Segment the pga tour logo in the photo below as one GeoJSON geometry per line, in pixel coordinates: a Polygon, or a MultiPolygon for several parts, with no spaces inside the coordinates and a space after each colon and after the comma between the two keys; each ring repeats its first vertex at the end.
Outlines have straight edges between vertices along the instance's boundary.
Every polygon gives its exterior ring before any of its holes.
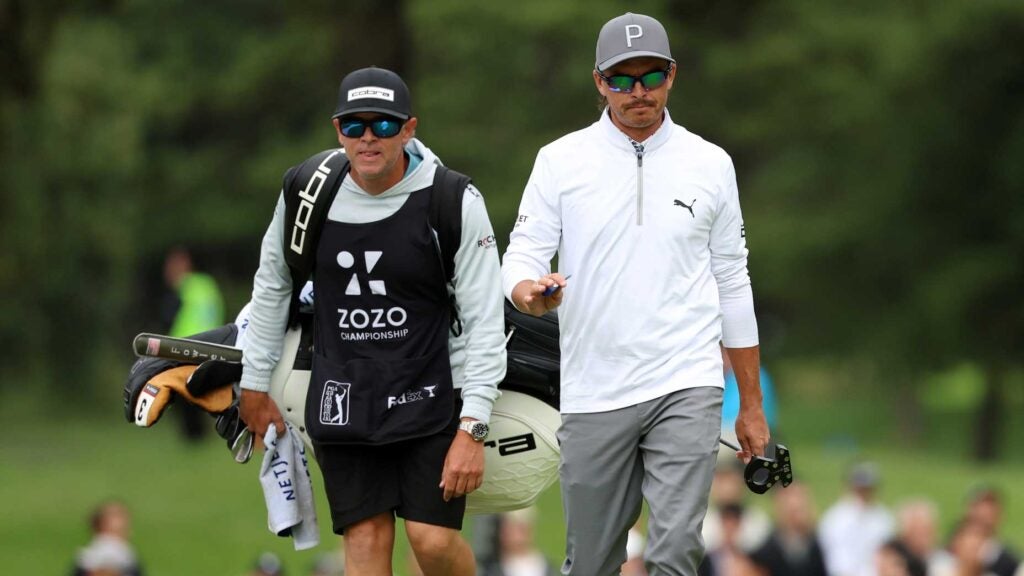
{"type": "Polygon", "coordinates": [[[351,384],[328,380],[325,384],[321,400],[319,420],[321,424],[346,426],[349,422],[349,395],[351,384]]]}
{"type": "Polygon", "coordinates": [[[368,86],[348,90],[348,101],[369,98],[386,100],[394,102],[394,91],[386,88],[373,86],[368,86]]]}

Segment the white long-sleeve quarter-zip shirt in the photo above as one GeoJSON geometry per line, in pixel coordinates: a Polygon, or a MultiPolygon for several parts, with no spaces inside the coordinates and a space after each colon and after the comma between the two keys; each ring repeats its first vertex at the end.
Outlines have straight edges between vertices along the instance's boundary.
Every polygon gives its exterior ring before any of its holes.
{"type": "MultiPolygon", "coordinates": [[[[506,366],[503,305],[500,294],[500,274],[492,228],[482,196],[471,184],[463,196],[461,242],[456,253],[453,280],[456,305],[465,330],[459,337],[449,336],[449,348],[454,386],[459,389],[464,403],[461,415],[488,422],[493,402],[501,395],[496,386],[504,378],[506,366]]],[[[269,390],[271,373],[280,359],[292,290],[290,273],[284,258],[283,236],[284,200],[282,195],[279,200],[271,223],[263,239],[259,267],[255,275],[246,339],[241,388],[265,392],[269,390]]],[[[406,152],[420,160],[396,185],[378,195],[372,195],[361,189],[349,175],[344,179],[328,212],[328,220],[350,223],[374,222],[389,217],[402,207],[411,193],[432,185],[435,168],[442,163],[431,150],[414,138],[406,146],[406,152]]]]}
{"type": "Polygon", "coordinates": [[[699,386],[724,386],[720,341],[727,347],[750,347],[758,344],[744,230],[732,160],[721,148],[673,123],[667,109],[661,127],[643,143],[634,142],[613,124],[606,109],[597,122],[541,148],[521,201],[520,211],[501,267],[506,298],[520,281],[536,279],[550,272],[550,264],[557,251],[559,272],[570,277],[559,309],[561,354],[561,409],[564,414],[608,411],[651,400],[681,389],[699,386]]]}

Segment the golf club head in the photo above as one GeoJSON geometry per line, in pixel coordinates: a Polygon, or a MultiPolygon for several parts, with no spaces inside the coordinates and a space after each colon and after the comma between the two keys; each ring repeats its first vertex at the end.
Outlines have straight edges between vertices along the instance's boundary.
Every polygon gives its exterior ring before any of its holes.
{"type": "Polygon", "coordinates": [[[235,461],[243,464],[249,461],[253,453],[254,447],[254,437],[252,433],[248,428],[244,428],[235,439],[230,448],[232,454],[235,461]]]}
{"type": "Polygon", "coordinates": [[[237,400],[238,394],[236,390],[235,396],[236,400],[228,409],[218,415],[215,422],[215,427],[218,435],[225,439],[228,448],[236,462],[245,463],[251,458],[254,448],[255,438],[240,417],[237,400]]]}
{"type": "Polygon", "coordinates": [[[784,487],[789,486],[793,479],[791,458],[789,450],[783,445],[770,442],[766,447],[764,456],[755,456],[747,464],[744,471],[744,478],[749,490],[757,494],[763,494],[776,484],[781,482],[784,487]]]}

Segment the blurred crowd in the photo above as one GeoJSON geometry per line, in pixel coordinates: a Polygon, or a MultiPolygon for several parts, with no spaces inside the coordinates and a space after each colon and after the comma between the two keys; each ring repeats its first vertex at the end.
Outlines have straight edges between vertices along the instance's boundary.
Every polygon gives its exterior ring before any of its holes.
{"type": "Polygon", "coordinates": [[[992,486],[977,486],[966,495],[962,512],[950,534],[941,534],[938,506],[927,498],[910,498],[891,509],[877,499],[882,477],[875,465],[863,462],[852,467],[847,476],[845,493],[818,518],[814,499],[808,487],[799,482],[771,491],[773,515],[749,504],[741,465],[729,456],[721,459],[716,471],[704,533],[707,554],[699,575],[705,576],[1024,576],[1024,569],[1017,555],[1001,540],[1000,529],[1004,496],[992,486]]]}
{"type": "MultiPolygon", "coordinates": [[[[770,491],[771,513],[750,502],[755,496],[745,488],[742,464],[724,449],[716,470],[703,530],[707,553],[698,576],[1024,576],[1024,567],[1016,553],[1000,538],[1004,494],[990,486],[976,486],[965,495],[963,508],[951,532],[942,535],[937,504],[926,498],[908,498],[891,509],[877,499],[882,477],[876,465],[860,462],[848,471],[845,493],[818,517],[816,504],[809,488],[799,481],[770,491]]],[[[559,567],[536,546],[534,528],[538,518],[534,507],[506,513],[472,517],[473,543],[479,563],[479,576],[555,576],[559,567]]],[[[123,503],[113,501],[101,503],[89,517],[93,540],[77,554],[73,576],[140,576],[143,572],[130,543],[131,518],[123,503]]],[[[645,538],[641,522],[630,530],[622,576],[647,576],[642,560],[645,538]]],[[[308,576],[343,576],[343,548],[339,546],[311,558],[308,576]]],[[[286,576],[281,560],[271,552],[260,553],[247,576],[286,576]]],[[[406,572],[413,576],[421,574],[411,553],[406,558],[406,572]]]]}

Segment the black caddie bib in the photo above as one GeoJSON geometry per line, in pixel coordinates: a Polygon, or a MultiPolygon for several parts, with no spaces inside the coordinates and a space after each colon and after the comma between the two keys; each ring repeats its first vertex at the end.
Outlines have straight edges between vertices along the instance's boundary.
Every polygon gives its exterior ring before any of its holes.
{"type": "Polygon", "coordinates": [[[325,221],[317,251],[313,277],[316,296],[313,363],[306,403],[306,427],[313,442],[325,444],[384,444],[437,433],[451,421],[454,408],[454,395],[448,351],[449,305],[437,242],[428,222],[431,187],[412,193],[401,208],[385,220],[362,224],[325,221]]]}

